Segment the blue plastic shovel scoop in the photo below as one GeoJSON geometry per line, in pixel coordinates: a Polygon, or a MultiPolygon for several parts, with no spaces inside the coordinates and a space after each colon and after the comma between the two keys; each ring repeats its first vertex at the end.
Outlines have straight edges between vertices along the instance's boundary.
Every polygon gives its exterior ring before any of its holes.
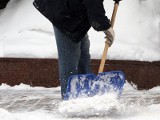
{"type": "MultiPolygon", "coordinates": [[[[78,98],[83,97],[91,97],[97,95],[101,95],[110,92],[115,92],[119,95],[121,95],[125,81],[125,76],[123,72],[121,71],[117,71],[103,72],[104,67],[108,50],[109,46],[107,42],[109,40],[107,40],[105,44],[105,46],[99,69],[99,72],[97,76],[94,74],[84,74],[74,75],[69,78],[67,86],[66,93],[64,98],[65,100],[78,98]]],[[[113,28],[114,24],[116,15],[118,8],[119,2],[118,2],[115,0],[114,8],[111,21],[111,25],[113,28]]]]}

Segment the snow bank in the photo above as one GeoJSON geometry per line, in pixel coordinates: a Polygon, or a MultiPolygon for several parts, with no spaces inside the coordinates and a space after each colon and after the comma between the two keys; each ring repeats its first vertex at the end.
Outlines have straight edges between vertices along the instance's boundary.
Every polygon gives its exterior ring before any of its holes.
{"type": "MultiPolygon", "coordinates": [[[[32,4],[33,0],[12,0],[4,11],[0,16],[0,35],[1,33],[0,40],[0,57],[4,57],[37,58],[57,58],[57,52],[55,40],[53,31],[51,23],[47,20],[34,8],[32,4]]],[[[116,35],[116,39],[114,44],[109,50],[107,58],[117,60],[129,60],[152,61],[160,61],[160,51],[159,44],[160,46],[159,26],[160,22],[159,15],[159,5],[158,7],[159,2],[158,0],[154,1],[154,2],[150,0],[144,1],[139,4],[138,0],[127,0],[120,3],[115,26],[116,35]]],[[[104,34],[100,32],[97,32],[92,29],[89,32],[91,43],[91,52],[92,58],[101,58],[105,40],[104,38],[104,34]]],[[[112,12],[113,6],[113,1],[106,1],[104,3],[107,12],[106,14],[110,17],[112,12]]]]}
{"type": "Polygon", "coordinates": [[[156,86],[158,87],[155,87],[149,90],[149,91],[154,92],[159,92],[160,90],[160,86],[156,86]]]}
{"type": "Polygon", "coordinates": [[[12,87],[8,85],[3,83],[0,87],[0,90],[60,90],[60,87],[49,88],[39,87],[32,87],[29,85],[28,85],[21,83],[20,85],[16,85],[12,87]]]}

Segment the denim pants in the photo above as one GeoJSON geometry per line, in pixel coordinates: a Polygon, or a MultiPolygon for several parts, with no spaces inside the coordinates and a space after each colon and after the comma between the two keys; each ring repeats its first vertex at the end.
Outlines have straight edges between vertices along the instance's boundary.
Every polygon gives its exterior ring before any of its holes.
{"type": "Polygon", "coordinates": [[[65,94],[68,80],[71,75],[82,74],[91,73],[90,58],[89,47],[90,49],[90,42],[88,38],[88,35],[84,36],[84,38],[82,38],[80,42],[77,43],[73,41],[58,29],[57,27],[53,26],[54,29],[57,46],[58,52],[58,57],[59,71],[59,75],[61,87],[61,90],[62,100],[65,94]]]}

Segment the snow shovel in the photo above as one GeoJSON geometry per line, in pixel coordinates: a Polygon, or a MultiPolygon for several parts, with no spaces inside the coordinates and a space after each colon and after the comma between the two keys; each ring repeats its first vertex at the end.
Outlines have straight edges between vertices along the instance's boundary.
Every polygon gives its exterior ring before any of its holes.
{"type": "MultiPolygon", "coordinates": [[[[106,40],[105,45],[105,46],[101,61],[97,77],[95,74],[84,74],[74,75],[69,78],[67,85],[66,93],[64,99],[65,100],[78,98],[85,97],[91,97],[97,95],[101,95],[105,93],[111,92],[115,92],[120,96],[122,92],[124,83],[125,83],[125,76],[123,72],[121,71],[117,71],[103,72],[104,67],[108,50],[109,46],[107,42],[106,40]]],[[[114,8],[111,21],[111,25],[113,28],[115,21],[115,19],[118,8],[119,2],[116,2],[116,0],[113,1],[115,1],[114,8]]]]}

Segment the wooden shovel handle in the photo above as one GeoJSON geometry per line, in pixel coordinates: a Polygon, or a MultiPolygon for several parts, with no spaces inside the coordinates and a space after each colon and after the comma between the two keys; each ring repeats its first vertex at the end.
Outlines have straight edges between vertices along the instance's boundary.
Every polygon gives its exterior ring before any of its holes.
{"type": "MultiPolygon", "coordinates": [[[[106,39],[105,46],[102,57],[101,62],[100,64],[98,73],[99,73],[103,72],[105,64],[106,58],[108,51],[109,46],[107,42],[107,41],[106,39]]],[[[115,22],[116,15],[118,8],[119,4],[115,2],[113,11],[111,21],[111,27],[113,27],[115,22]]]]}
{"type": "Polygon", "coordinates": [[[118,9],[119,4],[117,2],[116,4],[115,2],[114,7],[111,20],[111,27],[114,27],[115,20],[118,9]]]}

